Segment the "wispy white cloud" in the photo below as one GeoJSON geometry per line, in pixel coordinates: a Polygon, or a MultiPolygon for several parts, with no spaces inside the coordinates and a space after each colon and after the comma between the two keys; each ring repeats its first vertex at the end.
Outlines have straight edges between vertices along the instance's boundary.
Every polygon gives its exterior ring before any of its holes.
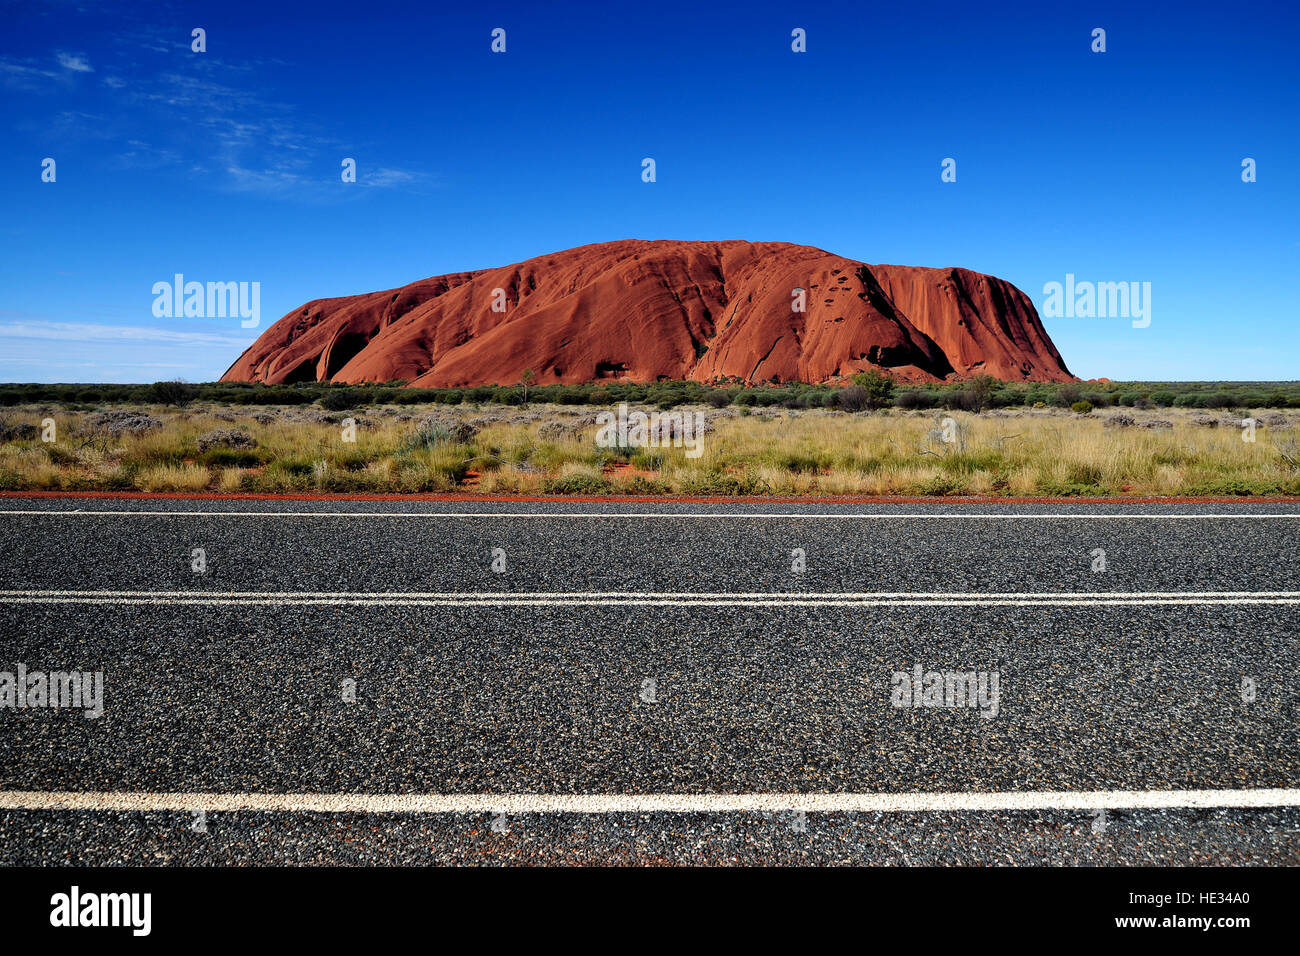
{"type": "Polygon", "coordinates": [[[0,381],[68,382],[143,381],[179,376],[198,381],[216,380],[236,357],[254,340],[255,331],[184,327],[158,327],[87,322],[66,322],[15,315],[12,310],[0,310],[0,381]]]}
{"type": "Polygon", "coordinates": [[[382,188],[410,185],[425,180],[424,174],[390,167],[380,167],[369,174],[358,177],[359,183],[366,186],[382,188]]]}
{"type": "Polygon", "coordinates": [[[35,320],[18,320],[0,324],[0,338],[27,339],[106,343],[143,342],[194,347],[217,347],[241,349],[247,346],[251,340],[248,336],[200,330],[134,326],[121,326],[97,323],[82,323],[35,320]]]}
{"type": "Polygon", "coordinates": [[[114,165],[124,169],[157,169],[170,166],[178,166],[184,162],[184,158],[178,151],[158,146],[133,138],[126,144],[131,148],[120,153],[114,159],[114,165]]]}
{"type": "Polygon", "coordinates": [[[95,72],[84,55],[76,55],[60,51],[57,55],[57,61],[64,69],[76,72],[84,72],[86,73],[95,72]]]}
{"type": "Polygon", "coordinates": [[[48,84],[49,80],[58,76],[57,72],[38,66],[31,59],[21,60],[8,57],[0,57],[0,78],[7,87],[26,91],[36,90],[48,84]]]}
{"type": "Polygon", "coordinates": [[[266,93],[277,85],[265,76],[287,66],[274,59],[254,59],[238,62],[188,55],[188,46],[169,32],[147,27],[117,34],[114,46],[98,54],[95,66],[84,52],[61,50],[29,58],[0,57],[0,84],[25,91],[64,92],[87,73],[100,76],[79,109],[67,107],[39,121],[42,132],[68,143],[129,142],[131,149],[110,151],[110,161],[119,168],[179,170],[214,189],[256,194],[274,199],[315,203],[349,202],[380,191],[422,189],[434,181],[428,172],[385,164],[361,143],[344,144],[299,108],[266,93]],[[354,155],[359,163],[357,185],[370,189],[343,188],[338,175],[339,160],[354,155]]]}
{"type": "Polygon", "coordinates": [[[55,72],[30,65],[31,61],[17,61],[10,58],[0,58],[0,72],[22,76],[34,76],[55,77],[55,72]]]}

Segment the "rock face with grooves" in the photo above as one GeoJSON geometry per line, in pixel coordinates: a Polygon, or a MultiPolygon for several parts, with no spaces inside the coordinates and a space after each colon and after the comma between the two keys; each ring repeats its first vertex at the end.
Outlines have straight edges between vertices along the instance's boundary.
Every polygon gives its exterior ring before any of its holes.
{"type": "Polygon", "coordinates": [[[840,381],[870,367],[885,370],[903,382],[931,382],[986,373],[1008,381],[1072,381],[1030,300],[1013,284],[969,270],[866,264],[807,246],[778,243],[625,240],[570,249],[505,267],[433,277],[395,290],[308,302],[276,322],[233,364],[222,379],[273,384],[312,381],[352,383],[404,380],[411,386],[435,387],[517,383],[525,369],[532,369],[538,384],[670,380],[819,383],[840,381]],[[807,311],[793,310],[797,290],[803,290],[807,311]]]}

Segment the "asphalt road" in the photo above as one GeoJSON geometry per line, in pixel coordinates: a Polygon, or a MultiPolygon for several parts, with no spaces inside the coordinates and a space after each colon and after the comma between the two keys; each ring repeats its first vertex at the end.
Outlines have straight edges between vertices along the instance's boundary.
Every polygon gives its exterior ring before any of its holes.
{"type": "Polygon", "coordinates": [[[0,864],[45,863],[1265,863],[1300,863],[1300,505],[711,505],[72,500],[0,499],[0,670],[103,672],[103,713],[0,706],[0,864]],[[901,706],[898,676],[920,671],[973,673],[986,693],[972,705],[901,706]]]}

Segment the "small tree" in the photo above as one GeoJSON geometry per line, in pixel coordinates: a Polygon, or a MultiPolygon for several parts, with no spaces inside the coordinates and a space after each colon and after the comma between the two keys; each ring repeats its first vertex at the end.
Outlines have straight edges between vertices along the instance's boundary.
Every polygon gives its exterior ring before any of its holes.
{"type": "Polygon", "coordinates": [[[963,406],[972,411],[981,411],[989,407],[993,402],[993,397],[999,386],[999,381],[991,375],[985,374],[980,374],[971,379],[965,387],[965,399],[963,406]]]}
{"type": "Polygon", "coordinates": [[[885,407],[891,404],[895,386],[894,380],[889,376],[875,369],[870,369],[854,375],[852,379],[853,385],[862,389],[866,392],[866,407],[873,409],[885,407]]]}
{"type": "Polygon", "coordinates": [[[319,401],[320,406],[330,411],[340,411],[350,409],[356,405],[358,396],[355,390],[347,388],[333,388],[326,392],[319,401]]]}
{"type": "Polygon", "coordinates": [[[867,410],[871,407],[871,398],[866,388],[856,385],[852,385],[840,390],[838,396],[838,404],[841,409],[850,412],[855,412],[867,410]]]}
{"type": "Polygon", "coordinates": [[[528,401],[528,393],[530,386],[535,382],[535,374],[531,368],[527,368],[521,373],[520,382],[523,391],[522,402],[525,406],[528,401]]]}
{"type": "Polygon", "coordinates": [[[157,382],[153,383],[149,388],[149,396],[151,400],[161,404],[172,405],[182,407],[195,399],[197,395],[196,387],[179,379],[157,382]]]}

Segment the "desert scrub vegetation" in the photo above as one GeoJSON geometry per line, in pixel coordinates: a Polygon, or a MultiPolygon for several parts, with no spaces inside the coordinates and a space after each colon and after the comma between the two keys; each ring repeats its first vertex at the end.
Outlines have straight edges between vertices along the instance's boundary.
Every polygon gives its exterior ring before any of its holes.
{"type": "Polygon", "coordinates": [[[310,382],[272,386],[239,382],[124,384],[0,384],[0,408],[46,404],[87,411],[106,406],[160,406],[183,408],[194,404],[235,408],[251,406],[289,408],[317,405],[327,411],[340,412],[376,406],[526,406],[530,401],[557,406],[608,406],[627,401],[662,408],[699,404],[716,408],[733,407],[802,409],[835,408],[853,412],[893,407],[905,410],[941,409],[975,411],[991,408],[1066,408],[1085,400],[1095,408],[1300,409],[1300,382],[1115,382],[1021,383],[1003,382],[986,375],[960,381],[925,385],[897,382],[885,372],[875,369],[856,374],[838,385],[815,385],[796,382],[748,384],[736,381],[636,383],[616,380],[580,385],[543,385],[518,383],[457,388],[409,388],[401,381],[347,385],[310,382]]]}
{"type": "MultiPolygon", "coordinates": [[[[840,408],[697,404],[679,408],[706,422],[697,458],[681,447],[598,446],[596,409],[559,404],[372,405],[360,412],[324,410],[317,406],[216,404],[198,399],[185,404],[74,408],[19,404],[0,411],[0,490],[27,490],[261,493],[391,493],[779,495],[1059,496],[1300,495],[1300,412],[1244,411],[1209,413],[1200,408],[1094,407],[1085,412],[1058,405],[984,410],[886,408],[853,412],[840,408]]],[[[878,390],[865,404],[877,405],[885,398],[878,390]]]]}

